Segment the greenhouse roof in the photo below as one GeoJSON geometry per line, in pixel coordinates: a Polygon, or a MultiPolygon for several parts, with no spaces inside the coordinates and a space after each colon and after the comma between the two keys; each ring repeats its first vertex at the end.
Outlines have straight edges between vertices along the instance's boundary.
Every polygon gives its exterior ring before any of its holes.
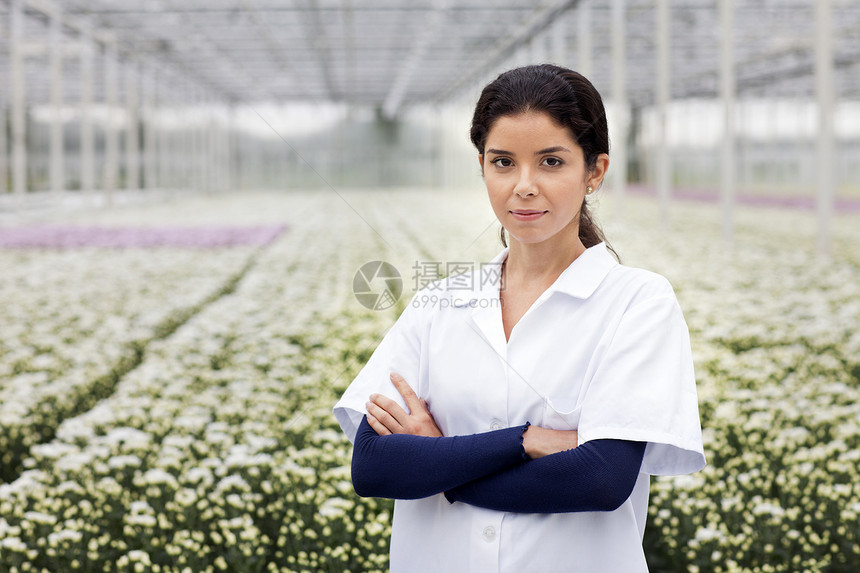
{"type": "MultiPolygon", "coordinates": [[[[61,11],[64,99],[68,104],[80,100],[81,46],[95,43],[97,55],[114,44],[124,69],[140,70],[145,82],[157,77],[160,97],[194,101],[245,102],[330,101],[381,107],[392,115],[404,105],[419,102],[440,103],[451,99],[506,68],[526,62],[555,61],[586,70],[603,94],[610,93],[612,4],[611,0],[525,2],[521,0],[148,0],[2,0],[0,4],[0,38],[11,36],[11,7],[18,1],[24,4],[23,42],[28,100],[33,103],[49,101],[51,77],[51,15],[61,11]],[[591,55],[588,64],[580,64],[581,38],[587,28],[591,55]]],[[[737,91],[741,96],[810,97],[814,94],[814,2],[810,0],[735,0],[734,23],[737,91]]],[[[720,14],[715,0],[671,0],[671,89],[673,98],[712,97],[717,96],[720,58],[720,14]]],[[[654,99],[656,55],[656,0],[628,0],[624,14],[627,94],[633,105],[646,105],[654,99]]],[[[833,1],[836,88],[840,99],[860,96],[860,5],[855,1],[833,1]]],[[[10,78],[10,42],[0,42],[0,77],[10,78]]],[[[95,94],[103,93],[104,72],[96,63],[95,94]]],[[[9,81],[0,82],[0,104],[9,100],[9,81]]]]}

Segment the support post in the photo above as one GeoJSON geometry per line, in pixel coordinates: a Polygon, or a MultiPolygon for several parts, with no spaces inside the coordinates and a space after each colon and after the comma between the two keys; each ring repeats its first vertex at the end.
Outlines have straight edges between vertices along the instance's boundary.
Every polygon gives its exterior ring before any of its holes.
{"type": "Polygon", "coordinates": [[[179,128],[179,137],[181,145],[183,149],[180,156],[184,158],[185,165],[177,168],[180,172],[180,177],[179,186],[185,190],[195,190],[196,186],[197,164],[197,151],[195,143],[195,120],[191,118],[192,113],[191,108],[193,105],[193,92],[189,84],[186,85],[181,96],[184,101],[179,105],[184,108],[184,112],[180,115],[186,120],[179,128]]]}
{"type": "Polygon", "coordinates": [[[157,80],[154,69],[146,78],[144,84],[143,123],[143,180],[143,187],[151,192],[158,187],[157,174],[157,138],[155,115],[156,117],[156,92],[157,80]]]}
{"type": "Polygon", "coordinates": [[[615,114],[614,159],[611,164],[615,172],[614,180],[614,191],[619,203],[619,210],[623,210],[623,204],[626,193],[627,175],[628,111],[628,106],[626,84],[626,53],[625,20],[626,11],[625,0],[612,0],[611,9],[611,57],[612,61],[611,88],[615,114]]]}
{"type": "Polygon", "coordinates": [[[11,107],[12,139],[12,186],[19,205],[23,204],[25,194],[27,190],[26,116],[25,80],[24,71],[24,57],[22,48],[24,20],[24,11],[23,0],[11,0],[10,9],[10,55],[11,107]]]}
{"type": "Polygon", "coordinates": [[[195,140],[196,152],[198,157],[197,172],[197,189],[202,192],[206,193],[209,191],[208,152],[208,112],[207,107],[208,101],[203,97],[202,92],[198,92],[193,101],[193,104],[196,112],[197,122],[195,129],[195,140]]]}
{"type": "Polygon", "coordinates": [[[225,143],[225,152],[226,156],[224,165],[225,169],[225,189],[229,192],[238,189],[238,179],[236,171],[236,163],[237,159],[234,153],[235,145],[234,143],[236,135],[235,131],[236,117],[236,111],[234,103],[229,103],[227,110],[227,121],[225,143]]]}
{"type": "Polygon", "coordinates": [[[216,115],[213,101],[212,105],[213,107],[209,112],[209,135],[208,174],[209,188],[210,192],[216,193],[222,191],[221,187],[223,180],[223,159],[221,150],[222,148],[222,135],[219,121],[216,115]]]}
{"type": "MultiPolygon", "coordinates": [[[[183,133],[183,141],[185,148],[183,155],[189,158],[187,169],[185,169],[183,187],[187,190],[195,191],[199,190],[198,180],[198,175],[199,171],[198,167],[199,157],[196,137],[197,121],[195,116],[184,128],[183,133]]],[[[185,111],[184,117],[188,118],[193,115],[192,109],[194,106],[194,96],[193,91],[189,87],[184,95],[185,102],[183,104],[185,111]]]]}
{"type": "Polygon", "coordinates": [[[577,61],[578,71],[587,78],[591,79],[592,69],[592,45],[591,22],[591,0],[581,0],[577,8],[578,32],[577,61]]]}
{"type": "MultiPolygon", "coordinates": [[[[171,167],[170,157],[172,133],[166,126],[160,124],[156,134],[158,139],[157,148],[158,161],[157,178],[159,184],[159,188],[165,190],[171,188],[174,184],[174,179],[171,167]]],[[[163,92],[159,83],[158,99],[160,112],[171,111],[165,109],[166,98],[162,96],[163,92]]]]}
{"type": "Polygon", "coordinates": [[[567,67],[568,62],[566,37],[569,20],[569,13],[565,12],[555,21],[552,27],[552,61],[559,65],[567,67]]]}
{"type": "Polygon", "coordinates": [[[815,5],[815,80],[818,115],[817,154],[818,163],[817,172],[818,189],[817,195],[818,229],[817,249],[820,254],[829,255],[831,248],[831,231],[836,187],[835,168],[835,147],[834,114],[835,99],[834,88],[834,62],[832,12],[831,0],[816,0],[815,5]]]}
{"type": "Polygon", "coordinates": [[[62,17],[58,10],[50,16],[50,70],[51,76],[50,93],[52,113],[50,135],[50,182],[51,192],[58,196],[65,190],[65,184],[64,163],[65,163],[62,110],[63,104],[63,80],[62,17]]]}
{"type": "Polygon", "coordinates": [[[107,44],[105,51],[105,101],[107,109],[105,128],[105,154],[104,183],[107,205],[112,205],[117,184],[118,174],[118,158],[119,148],[117,123],[118,87],[117,53],[115,44],[107,44]]]}
{"type": "Polygon", "coordinates": [[[8,190],[8,155],[7,132],[7,109],[4,101],[0,105],[0,195],[5,194],[8,190]]]}
{"type": "Polygon", "coordinates": [[[546,43],[546,38],[542,33],[531,38],[529,45],[529,64],[539,64],[546,63],[547,58],[546,43]]]}
{"type": "Polygon", "coordinates": [[[670,58],[670,43],[671,39],[670,24],[669,0],[657,0],[656,28],[657,58],[656,99],[657,109],[658,137],[656,155],[655,183],[659,200],[659,206],[661,223],[664,229],[669,229],[669,211],[671,199],[671,161],[668,138],[668,109],[671,95],[670,58]]]}
{"type": "Polygon", "coordinates": [[[80,37],[81,49],[80,55],[81,77],[81,99],[80,103],[81,125],[80,135],[81,139],[81,170],[80,179],[82,192],[91,197],[94,193],[95,185],[94,138],[92,112],[93,102],[93,48],[89,35],[82,32],[80,37]]]}
{"type": "Polygon", "coordinates": [[[194,168],[192,175],[192,185],[195,190],[199,192],[207,192],[205,167],[206,165],[206,142],[205,101],[199,94],[195,88],[191,93],[190,104],[194,118],[194,124],[191,129],[191,142],[193,153],[195,157],[194,168]]]}
{"type": "Polygon", "coordinates": [[[211,99],[204,99],[204,113],[201,125],[203,148],[203,154],[204,160],[201,171],[204,190],[209,193],[216,191],[217,175],[215,165],[215,148],[216,128],[213,109],[214,103],[211,99]]]}
{"type": "Polygon", "coordinates": [[[736,96],[734,46],[734,0],[720,0],[720,87],[719,92],[723,107],[723,135],[721,149],[721,201],[723,213],[722,235],[725,241],[731,241],[734,233],[734,214],[735,192],[735,100],[736,96]]]}
{"type": "Polygon", "coordinates": [[[125,78],[126,94],[126,117],[127,121],[126,136],[126,188],[130,190],[139,190],[140,174],[139,125],[138,74],[136,66],[129,64],[126,70],[125,78]]]}

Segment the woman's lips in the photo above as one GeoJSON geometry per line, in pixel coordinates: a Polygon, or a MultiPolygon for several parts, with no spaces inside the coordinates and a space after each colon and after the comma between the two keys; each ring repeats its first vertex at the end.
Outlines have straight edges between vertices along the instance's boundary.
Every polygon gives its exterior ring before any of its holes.
{"type": "Polygon", "coordinates": [[[530,221],[538,219],[546,213],[546,211],[532,210],[511,210],[510,212],[516,220],[523,221],[530,221]]]}

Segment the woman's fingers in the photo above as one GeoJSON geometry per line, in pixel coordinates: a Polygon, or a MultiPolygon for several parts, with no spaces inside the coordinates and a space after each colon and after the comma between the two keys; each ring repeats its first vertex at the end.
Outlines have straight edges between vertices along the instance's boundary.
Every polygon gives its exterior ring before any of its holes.
{"type": "Polygon", "coordinates": [[[366,404],[369,424],[381,435],[394,434],[406,434],[439,437],[443,435],[429,411],[426,401],[418,397],[403,377],[393,372],[390,376],[392,382],[405,401],[408,408],[408,412],[397,402],[381,394],[372,394],[366,404]]]}
{"type": "Polygon", "coordinates": [[[392,383],[404,399],[405,402],[411,413],[415,414],[416,406],[420,406],[419,400],[415,392],[402,376],[394,372],[390,373],[390,379],[392,383]]]}
{"type": "Polygon", "coordinates": [[[393,419],[402,424],[408,417],[409,413],[400,406],[396,401],[381,394],[372,394],[370,397],[370,402],[374,404],[389,414],[393,419]]]}
{"type": "Polygon", "coordinates": [[[371,414],[392,433],[404,433],[403,425],[407,422],[409,416],[398,403],[383,395],[377,394],[373,394],[366,404],[367,412],[371,414]]]}
{"type": "Polygon", "coordinates": [[[374,416],[368,412],[367,417],[368,422],[371,427],[375,430],[378,435],[390,435],[392,432],[374,416]]]}

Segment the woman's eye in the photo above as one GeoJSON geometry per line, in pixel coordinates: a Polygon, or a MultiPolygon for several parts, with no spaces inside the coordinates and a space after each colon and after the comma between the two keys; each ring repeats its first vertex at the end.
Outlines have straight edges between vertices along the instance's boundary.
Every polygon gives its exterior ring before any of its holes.
{"type": "Polygon", "coordinates": [[[500,157],[492,161],[492,163],[498,167],[508,167],[512,166],[512,161],[508,158],[504,157],[500,157]]]}
{"type": "Polygon", "coordinates": [[[563,164],[563,161],[557,158],[553,157],[549,157],[545,159],[544,159],[543,163],[548,166],[551,167],[557,167],[563,164]]]}

